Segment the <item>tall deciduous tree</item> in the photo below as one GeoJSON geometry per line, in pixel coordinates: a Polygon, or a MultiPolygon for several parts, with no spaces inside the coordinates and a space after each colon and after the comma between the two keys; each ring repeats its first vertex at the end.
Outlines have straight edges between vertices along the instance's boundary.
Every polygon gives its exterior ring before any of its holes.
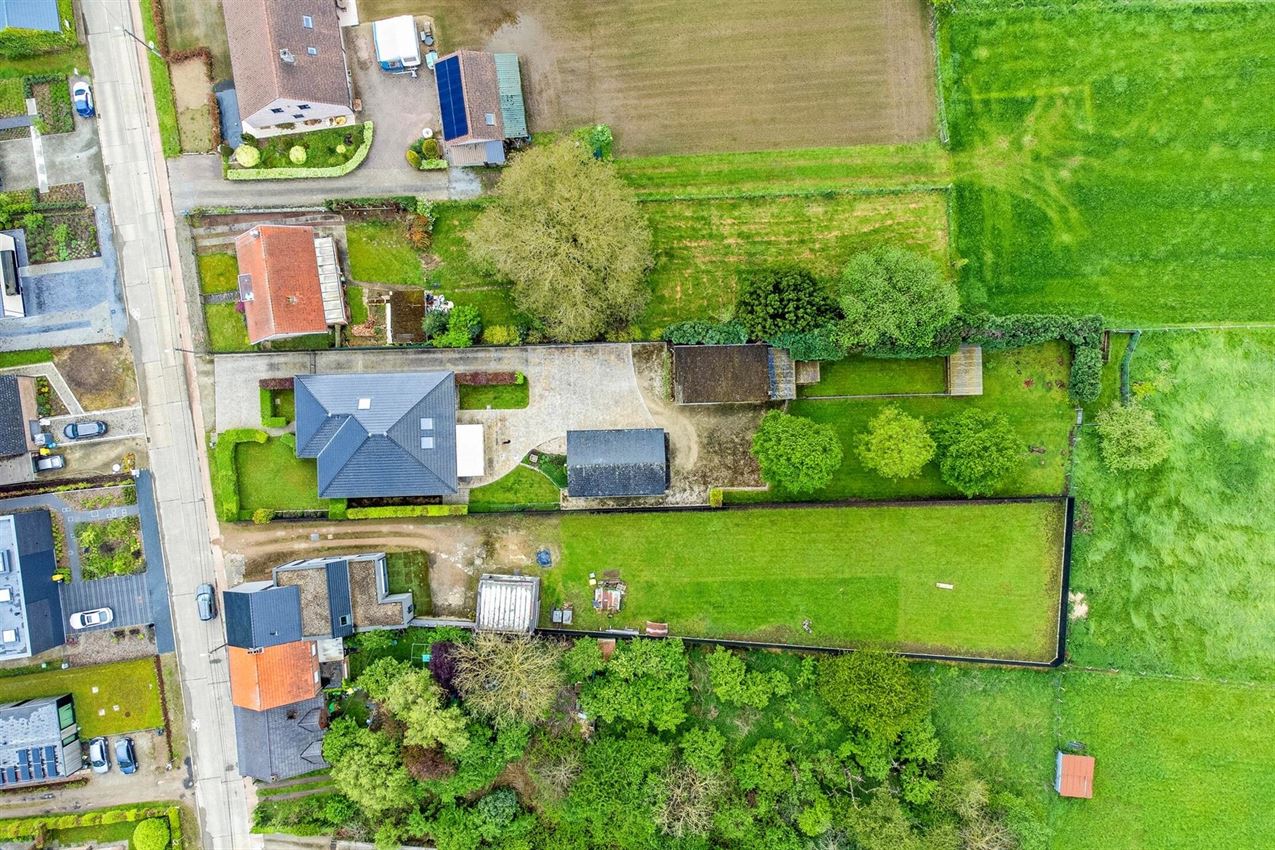
{"type": "Polygon", "coordinates": [[[561,655],[557,645],[527,637],[505,637],[489,633],[478,633],[472,643],[461,645],[457,651],[457,672],[455,683],[467,708],[476,714],[489,718],[499,727],[523,723],[537,723],[549,715],[558,691],[564,684],[560,663],[561,655]]]}
{"type": "Polygon", "coordinates": [[[1009,473],[1022,462],[1024,446],[1003,414],[972,409],[939,421],[934,428],[934,434],[940,450],[940,469],[943,480],[968,497],[993,494],[1009,473]]]}
{"type": "Polygon", "coordinates": [[[773,409],[765,415],[753,440],[752,451],[760,466],[762,477],[768,482],[794,493],[808,493],[827,485],[843,461],[842,449],[835,432],[830,426],[773,409]]]}
{"type": "Polygon", "coordinates": [[[324,757],[331,765],[331,777],[338,790],[358,805],[372,819],[405,810],[418,802],[417,787],[403,765],[398,744],[386,736],[350,723],[334,724],[324,742],[324,757]]]}
{"type": "Polygon", "coordinates": [[[610,165],[596,160],[575,140],[566,140],[520,153],[503,174],[492,204],[479,217],[468,237],[475,255],[513,283],[514,301],[520,309],[540,320],[555,339],[571,342],[599,338],[607,329],[634,320],[641,312],[649,295],[645,277],[651,262],[651,234],[632,190],[621,182],[610,165]]]}
{"type": "Polygon", "coordinates": [[[883,408],[869,423],[867,431],[859,436],[857,449],[859,457],[866,468],[886,478],[904,479],[918,476],[924,467],[934,457],[936,446],[923,420],[903,413],[896,405],[883,408]]]}
{"type": "Polygon", "coordinates": [[[625,721],[639,727],[649,725],[661,731],[673,731],[686,719],[685,707],[689,696],[689,669],[681,639],[620,642],[603,675],[594,677],[586,682],[581,693],[581,705],[587,713],[609,722],[625,721]]]}
{"type": "Polygon", "coordinates": [[[406,725],[404,744],[429,748],[439,745],[451,756],[457,755],[469,745],[469,738],[466,732],[466,719],[456,706],[444,707],[442,703],[444,694],[427,669],[410,669],[389,684],[383,706],[406,725]]]}
{"type": "Polygon", "coordinates": [[[883,651],[868,649],[826,659],[820,665],[818,683],[819,692],[835,711],[854,727],[865,732],[873,739],[889,743],[896,741],[904,731],[928,718],[931,706],[929,692],[921,681],[913,677],[906,664],[900,657],[883,651]]]}
{"type": "Polygon", "coordinates": [[[841,285],[841,305],[844,315],[842,340],[848,347],[869,348],[880,345],[906,349],[923,349],[932,344],[938,331],[954,317],[959,307],[959,298],[955,285],[944,278],[936,262],[921,254],[893,246],[881,246],[870,251],[856,254],[843,270],[841,285]]]}
{"type": "Polygon", "coordinates": [[[1101,411],[1097,418],[1096,425],[1099,437],[1103,463],[1112,472],[1118,473],[1147,470],[1155,467],[1165,460],[1169,454],[1170,440],[1151,410],[1136,404],[1125,405],[1115,401],[1111,406],[1101,411]]]}

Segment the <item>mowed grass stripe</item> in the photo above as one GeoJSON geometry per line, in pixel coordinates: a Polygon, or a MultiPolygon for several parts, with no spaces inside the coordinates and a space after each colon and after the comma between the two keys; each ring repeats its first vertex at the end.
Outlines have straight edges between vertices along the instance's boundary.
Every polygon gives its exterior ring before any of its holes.
{"type": "Polygon", "coordinates": [[[561,516],[562,565],[544,573],[544,625],[548,625],[550,607],[565,600],[574,603],[576,628],[641,627],[646,620],[667,621],[674,634],[846,646],[877,641],[900,649],[1045,660],[1053,656],[1063,520],[1061,502],[1002,504],[983,503],[824,509],[808,508],[682,513],[567,515],[561,516]],[[589,574],[618,569],[629,593],[622,611],[610,619],[593,611],[589,574]],[[955,590],[938,589],[937,582],[955,584],[955,590]],[[801,628],[805,619],[812,621],[811,634],[801,628]]]}

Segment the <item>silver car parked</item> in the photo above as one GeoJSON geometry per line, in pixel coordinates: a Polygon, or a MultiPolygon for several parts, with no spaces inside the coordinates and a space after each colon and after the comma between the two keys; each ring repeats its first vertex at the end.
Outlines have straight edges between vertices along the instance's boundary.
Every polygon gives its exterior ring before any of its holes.
{"type": "Polygon", "coordinates": [[[89,762],[93,772],[99,774],[104,774],[110,772],[110,751],[106,737],[96,737],[89,743],[89,762]]]}

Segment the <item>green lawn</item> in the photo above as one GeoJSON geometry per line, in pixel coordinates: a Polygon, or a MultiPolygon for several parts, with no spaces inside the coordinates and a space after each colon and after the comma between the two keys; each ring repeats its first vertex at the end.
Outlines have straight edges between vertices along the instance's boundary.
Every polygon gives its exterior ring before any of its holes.
{"type": "Polygon", "coordinates": [[[616,159],[617,173],[645,199],[716,197],[762,194],[771,195],[850,191],[862,193],[885,190],[911,189],[947,186],[951,179],[947,153],[935,142],[908,145],[820,148],[616,159]]]}
{"type": "Polygon", "coordinates": [[[463,410],[504,409],[525,409],[529,403],[529,385],[525,380],[521,383],[474,386],[466,385],[459,386],[459,407],[463,410]]]}
{"type": "Polygon", "coordinates": [[[0,352],[0,368],[29,365],[37,363],[49,362],[54,358],[51,351],[47,349],[32,349],[22,351],[0,352]]]}
{"type": "Polygon", "coordinates": [[[256,143],[262,153],[258,168],[266,169],[325,168],[340,166],[351,160],[364,140],[365,127],[361,123],[343,127],[337,127],[283,135],[260,139],[256,143]],[[302,147],[306,152],[306,159],[301,165],[291,161],[290,152],[295,147],[302,147]]]}
{"type": "Polygon", "coordinates": [[[956,12],[942,14],[939,31],[940,61],[956,178],[953,200],[954,244],[965,263],[960,277],[967,302],[984,302],[995,312],[1103,313],[1116,327],[1169,323],[1268,321],[1275,312],[1275,227],[1275,139],[1269,106],[1272,74],[1268,58],[1275,50],[1275,16],[1263,2],[1114,4],[1014,3],[1006,2],[955,3],[956,12]]]}
{"type": "Polygon", "coordinates": [[[646,620],[669,622],[673,634],[749,638],[780,642],[850,645],[877,643],[907,649],[1039,659],[1054,657],[1062,524],[1061,502],[821,509],[730,510],[715,512],[627,514],[561,514],[561,563],[542,573],[542,625],[548,625],[551,607],[567,599],[574,604],[576,628],[641,627],[646,620]],[[588,574],[617,568],[629,587],[623,610],[611,619],[594,612],[588,574]],[[955,584],[954,591],[935,587],[938,582],[955,584]],[[804,619],[811,620],[812,632],[802,630],[804,619]]]}
{"type": "Polygon", "coordinates": [[[0,116],[17,116],[26,114],[26,106],[23,82],[19,79],[0,79],[0,116]]]}
{"type": "Polygon", "coordinates": [[[641,205],[652,229],[656,263],[650,276],[653,294],[638,323],[646,337],[654,339],[667,324],[691,318],[728,318],[737,298],[737,279],[740,268],[779,262],[796,262],[823,276],[836,275],[852,254],[882,244],[893,244],[925,252],[945,264],[947,247],[946,194],[940,190],[863,195],[797,196],[650,202],[641,205]]]}
{"type": "Polygon", "coordinates": [[[469,509],[471,513],[533,509],[558,509],[560,500],[560,488],[544,474],[527,466],[519,465],[509,473],[497,480],[486,485],[472,489],[469,494],[469,509]]]}
{"type": "Polygon", "coordinates": [[[1093,428],[1085,428],[1078,450],[1075,486],[1083,533],[1076,536],[1071,588],[1086,595],[1090,614],[1073,629],[1072,654],[1082,664],[1245,679],[1275,680],[1275,501],[1275,331],[1147,332],[1141,338],[1132,363],[1132,385],[1172,438],[1169,458],[1153,472],[1115,476],[1103,471],[1093,428]]]}
{"type": "Polygon", "coordinates": [[[482,315],[484,326],[507,325],[512,323],[516,312],[512,302],[509,286],[485,271],[470,256],[465,234],[483,208],[477,202],[444,202],[433,205],[434,224],[431,250],[438,262],[428,273],[428,286],[458,304],[466,304],[476,307],[482,315]]]}
{"type": "Polygon", "coordinates": [[[419,285],[425,282],[419,255],[407,240],[404,222],[395,220],[350,222],[347,226],[348,252],[351,274],[355,281],[396,284],[419,285]]]}
{"type": "Polygon", "coordinates": [[[289,442],[278,438],[272,438],[263,443],[241,443],[235,448],[241,511],[252,511],[258,508],[267,508],[273,510],[312,510],[327,509],[328,501],[317,496],[317,473],[315,460],[296,458],[294,446],[289,442]]]}
{"type": "Polygon", "coordinates": [[[1053,850],[1139,850],[1143,848],[1244,850],[1275,845],[1275,823],[1268,815],[1275,803],[1275,785],[1268,781],[1275,769],[1275,740],[1268,733],[1275,719],[1275,695],[1269,687],[1082,671],[1019,671],[927,666],[936,690],[936,724],[946,755],[973,759],[985,777],[1027,797],[1033,806],[1046,811],[1053,835],[1046,845],[1053,850]],[[1093,800],[1060,799],[1052,790],[1055,748],[1072,741],[1081,742],[1096,759],[1093,800]]]}
{"type": "Polygon", "coordinates": [[[0,692],[6,702],[41,696],[55,696],[68,692],[73,695],[76,717],[82,738],[159,728],[164,725],[155,665],[151,657],[94,666],[51,670],[15,677],[4,678],[0,692]]]}
{"type": "Polygon", "coordinates": [[[826,396],[931,393],[942,393],[946,391],[946,360],[942,358],[911,360],[886,360],[855,356],[841,360],[821,363],[820,382],[798,388],[798,396],[802,398],[826,396]]]}
{"type": "Polygon", "coordinates": [[[14,59],[7,58],[0,62],[0,79],[20,79],[27,76],[51,73],[59,73],[68,74],[78,67],[82,71],[90,67],[86,48],[81,45],[66,50],[14,59]]]}
{"type": "Polygon", "coordinates": [[[891,405],[931,422],[972,407],[1004,413],[1023,443],[1022,461],[1016,472],[1007,479],[996,496],[1050,495],[1063,493],[1068,455],[1068,437],[1075,417],[1065,388],[1070,363],[1066,344],[1058,342],[1014,350],[984,353],[984,396],[953,399],[945,396],[889,399],[806,399],[790,403],[789,412],[833,426],[843,446],[843,463],[827,487],[812,494],[792,494],[777,488],[768,492],[726,492],[729,502],[750,502],[941,497],[957,497],[959,493],[941,480],[936,461],[929,463],[918,478],[894,481],[879,476],[863,467],[857,453],[857,438],[867,430],[869,421],[884,407],[891,405]]]}
{"type": "Polygon", "coordinates": [[[244,316],[238,312],[234,303],[204,304],[203,309],[207,329],[210,350],[215,353],[239,352],[252,350],[247,335],[247,330],[244,316]]]}
{"type": "Polygon", "coordinates": [[[197,259],[199,272],[201,293],[208,294],[237,291],[238,287],[238,267],[236,255],[232,252],[200,255],[197,259]]]}
{"type": "Polygon", "coordinates": [[[365,291],[363,287],[355,286],[345,286],[345,296],[349,317],[350,325],[360,325],[366,322],[368,317],[368,309],[365,297],[365,291]]]}
{"type": "Polygon", "coordinates": [[[386,554],[389,593],[411,592],[413,596],[413,604],[417,616],[428,616],[433,612],[429,579],[429,558],[428,553],[420,551],[392,552],[386,554]]]}

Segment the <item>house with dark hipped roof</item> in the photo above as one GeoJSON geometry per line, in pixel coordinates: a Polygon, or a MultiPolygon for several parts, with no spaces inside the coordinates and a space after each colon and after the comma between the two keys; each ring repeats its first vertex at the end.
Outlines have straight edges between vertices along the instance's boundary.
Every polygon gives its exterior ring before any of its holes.
{"type": "Polygon", "coordinates": [[[337,9],[330,0],[221,0],[242,131],[260,137],[344,125],[353,121],[351,86],[337,9]]]}
{"type": "Polygon", "coordinates": [[[294,384],[295,393],[297,457],[317,460],[318,495],[325,498],[444,496],[458,493],[456,422],[457,392],[452,372],[414,372],[400,373],[297,375],[294,384]]]}
{"type": "Polygon", "coordinates": [[[510,53],[493,54],[470,50],[461,50],[443,57],[435,63],[435,75],[442,116],[442,133],[445,155],[452,166],[502,165],[505,161],[505,141],[529,138],[522,90],[518,56],[510,53]]]}
{"type": "Polygon", "coordinates": [[[53,578],[57,568],[51,518],[46,510],[35,510],[0,517],[0,661],[28,658],[62,645],[65,640],[65,625],[58,584],[53,578]]]}
{"type": "Polygon", "coordinates": [[[666,433],[662,428],[644,429],[582,430],[567,432],[567,457],[568,495],[574,497],[603,497],[654,496],[663,494],[668,486],[669,475],[666,433]]]}
{"type": "Polygon", "coordinates": [[[327,767],[322,752],[322,743],[327,724],[326,708],[322,694],[309,699],[263,711],[254,711],[236,706],[233,710],[240,774],[265,782],[278,781],[327,767]]]}
{"type": "Polygon", "coordinates": [[[292,587],[277,587],[270,581],[254,581],[240,584],[223,592],[223,616],[229,646],[256,651],[302,639],[299,589],[292,587]]]}
{"type": "Polygon", "coordinates": [[[48,783],[69,777],[83,767],[83,761],[72,695],[65,694],[58,696],[39,697],[0,705],[0,790],[48,783]]]}

